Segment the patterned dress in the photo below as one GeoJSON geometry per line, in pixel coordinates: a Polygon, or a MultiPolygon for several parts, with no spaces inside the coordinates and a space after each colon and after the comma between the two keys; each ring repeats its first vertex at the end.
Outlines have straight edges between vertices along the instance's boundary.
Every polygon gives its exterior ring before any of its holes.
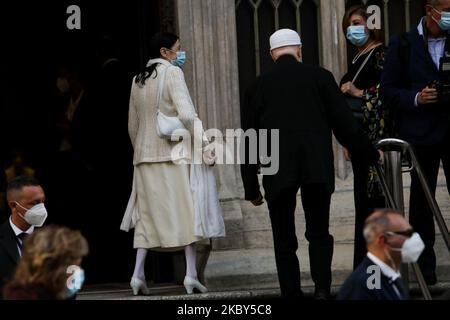
{"type": "MultiPolygon", "coordinates": [[[[388,137],[387,123],[388,116],[388,110],[382,102],[380,98],[380,81],[385,59],[386,48],[382,46],[375,48],[373,53],[366,65],[354,83],[357,88],[365,91],[361,100],[361,111],[363,115],[362,119],[359,123],[372,142],[375,144],[380,140],[388,137]]],[[[374,167],[370,167],[368,173],[367,190],[369,198],[382,196],[383,194],[378,182],[376,171],[374,167]]],[[[347,82],[352,81],[355,75],[358,71],[361,65],[370,53],[370,51],[358,58],[356,62],[349,67],[349,72],[342,78],[341,85],[347,82]]]]}

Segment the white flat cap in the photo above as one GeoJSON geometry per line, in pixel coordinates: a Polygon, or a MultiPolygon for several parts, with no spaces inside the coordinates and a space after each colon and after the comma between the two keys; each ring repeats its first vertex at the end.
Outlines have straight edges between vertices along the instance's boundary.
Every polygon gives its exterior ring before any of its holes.
{"type": "Polygon", "coordinates": [[[271,50],[273,50],[281,47],[290,46],[301,45],[302,43],[299,35],[296,31],[289,29],[281,29],[277,31],[270,37],[270,44],[271,50]]]}

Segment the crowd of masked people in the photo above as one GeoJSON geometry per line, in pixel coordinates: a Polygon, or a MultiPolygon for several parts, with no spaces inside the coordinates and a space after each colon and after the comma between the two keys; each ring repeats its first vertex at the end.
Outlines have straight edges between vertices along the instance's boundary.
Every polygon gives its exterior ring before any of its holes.
{"type": "MultiPolygon", "coordinates": [[[[263,179],[264,196],[257,176],[262,164],[243,164],[241,168],[246,200],[258,207],[267,201],[272,226],[276,264],[282,297],[287,298],[302,298],[300,266],[297,256],[298,242],[295,229],[295,212],[299,190],[305,214],[311,276],[315,283],[315,299],[330,299],[334,238],[329,232],[330,205],[335,186],[332,140],[332,133],[345,149],[346,158],[352,162],[354,175],[355,224],[354,271],[338,294],[338,299],[405,300],[410,298],[400,273],[401,264],[418,262],[426,283],[432,285],[437,284],[434,222],[417,175],[412,173],[409,221],[393,209],[385,209],[385,199],[377,179],[375,165],[383,163],[383,154],[373,147],[376,142],[389,136],[404,139],[412,145],[434,194],[441,161],[447,180],[450,176],[450,108],[435,81],[442,80],[442,58],[450,57],[450,0],[427,0],[426,15],[411,31],[391,39],[389,48],[383,47],[382,30],[369,29],[367,11],[364,6],[350,7],[343,18],[343,29],[348,41],[357,51],[339,85],[329,71],[302,63],[302,40],[296,31],[285,29],[279,30],[270,37],[271,56],[274,61],[273,67],[261,75],[247,91],[242,108],[242,129],[279,129],[279,172],[263,179]],[[379,272],[379,278],[369,285],[370,270],[379,272]]],[[[98,72],[94,78],[86,77],[79,65],[61,64],[56,84],[59,91],[58,99],[64,107],[54,126],[58,133],[55,156],[56,172],[48,183],[48,200],[42,187],[33,177],[35,170],[27,166],[25,156],[19,151],[15,153],[6,194],[1,195],[9,211],[0,230],[0,269],[5,287],[4,293],[11,298],[30,297],[71,299],[78,288],[46,287],[50,276],[55,284],[63,283],[59,266],[75,266],[71,277],[76,285],[83,282],[84,274],[79,266],[89,250],[89,255],[82,266],[98,279],[109,278],[127,260],[124,256],[129,246],[125,234],[120,233],[118,224],[125,210],[130,185],[131,150],[126,132],[129,92],[129,82],[112,50],[98,51],[97,68],[98,72]],[[81,230],[83,235],[64,228],[48,227],[35,232],[47,219],[46,202],[52,205],[52,222],[81,230]],[[50,263],[57,272],[50,274],[50,263]],[[48,274],[33,274],[46,269],[48,274]]],[[[0,178],[8,180],[6,170],[0,178]]]]}

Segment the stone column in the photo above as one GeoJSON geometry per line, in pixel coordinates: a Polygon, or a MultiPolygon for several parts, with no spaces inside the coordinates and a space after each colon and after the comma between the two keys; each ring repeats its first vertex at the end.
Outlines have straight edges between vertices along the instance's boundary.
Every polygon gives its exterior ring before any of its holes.
{"type": "MultiPolygon", "coordinates": [[[[345,0],[337,0],[333,1],[321,0],[320,3],[320,34],[319,32],[321,47],[321,63],[323,67],[329,70],[334,74],[335,78],[338,83],[347,70],[347,59],[346,40],[341,28],[341,22],[345,12],[345,0]]],[[[334,147],[335,153],[335,164],[337,175],[340,179],[346,179],[349,172],[349,165],[345,160],[343,154],[343,148],[335,141],[334,147]]]]}
{"type": "MultiPolygon", "coordinates": [[[[221,130],[225,137],[226,129],[236,129],[240,127],[239,82],[235,6],[235,0],[176,0],[176,10],[178,30],[183,48],[187,53],[187,62],[184,70],[187,83],[194,103],[204,124],[205,129],[215,128],[221,130]]],[[[227,238],[213,241],[212,245],[213,251],[210,259],[214,259],[214,249],[230,249],[242,247],[242,214],[240,198],[243,194],[238,165],[216,165],[217,180],[220,199],[227,231],[227,238]]],[[[224,139],[235,139],[231,135],[224,139]]]]}
{"type": "Polygon", "coordinates": [[[186,78],[194,103],[198,109],[200,116],[209,128],[217,128],[221,130],[240,127],[239,93],[236,26],[234,0],[177,0],[177,9],[179,34],[184,48],[188,53],[188,60],[185,68],[186,78]]]}

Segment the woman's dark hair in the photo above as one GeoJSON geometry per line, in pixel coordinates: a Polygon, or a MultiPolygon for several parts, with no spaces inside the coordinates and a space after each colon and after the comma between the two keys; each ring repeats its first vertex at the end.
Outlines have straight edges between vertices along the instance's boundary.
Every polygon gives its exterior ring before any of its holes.
{"type": "MultiPolygon", "coordinates": [[[[160,52],[161,48],[165,48],[169,49],[172,48],[179,39],[177,35],[170,33],[157,33],[151,38],[150,43],[150,59],[156,59],[162,57],[160,52]]],[[[155,72],[157,64],[156,63],[149,66],[145,66],[144,70],[141,71],[136,78],[135,83],[141,86],[144,86],[148,78],[155,72]]],[[[157,74],[155,74],[156,79],[157,74]]]]}
{"type": "MultiPolygon", "coordinates": [[[[347,32],[347,30],[350,25],[350,19],[354,14],[362,16],[367,23],[369,16],[367,12],[367,6],[363,5],[355,5],[357,6],[353,6],[346,10],[346,12],[343,18],[342,25],[343,31],[345,35],[347,32]]],[[[384,42],[384,35],[381,29],[369,29],[370,33],[370,38],[378,42],[384,42]]]]}

